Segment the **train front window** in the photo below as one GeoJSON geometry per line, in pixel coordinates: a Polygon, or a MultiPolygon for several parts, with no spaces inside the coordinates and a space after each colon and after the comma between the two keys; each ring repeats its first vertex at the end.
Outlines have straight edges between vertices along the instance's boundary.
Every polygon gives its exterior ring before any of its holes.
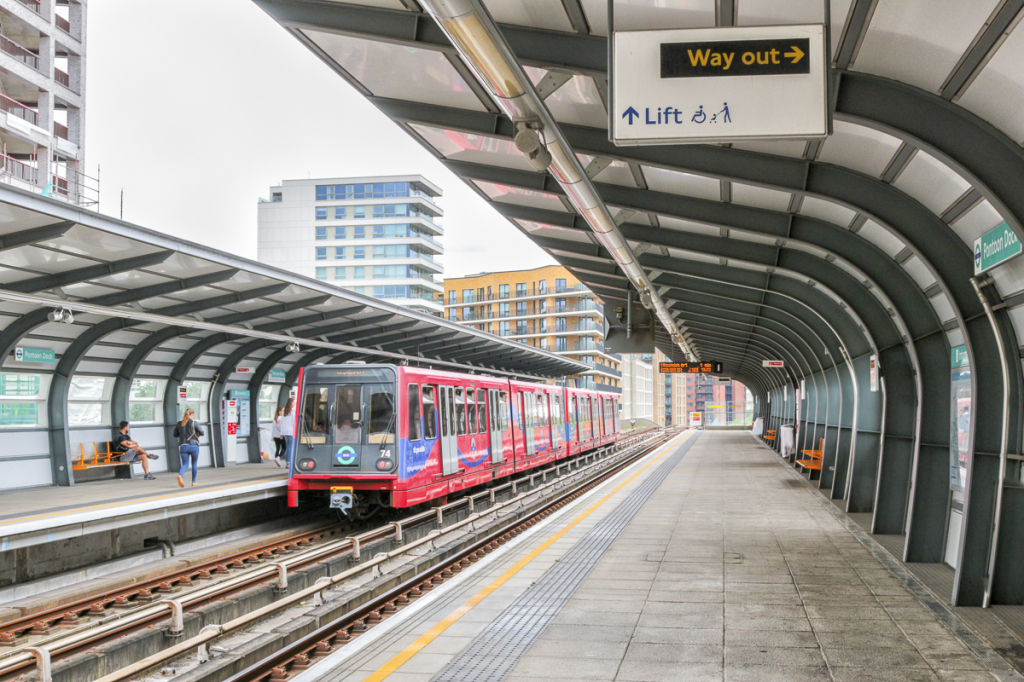
{"type": "Polygon", "coordinates": [[[367,442],[373,444],[393,444],[396,424],[396,414],[393,387],[386,385],[366,385],[364,389],[368,411],[367,428],[367,442]]]}
{"type": "Polygon", "coordinates": [[[328,389],[324,387],[309,387],[305,396],[303,412],[301,441],[309,445],[326,443],[326,438],[328,419],[328,389]]]}
{"type": "Polygon", "coordinates": [[[353,384],[337,385],[336,392],[335,409],[334,442],[340,444],[358,444],[361,440],[361,423],[360,386],[353,384]]]}

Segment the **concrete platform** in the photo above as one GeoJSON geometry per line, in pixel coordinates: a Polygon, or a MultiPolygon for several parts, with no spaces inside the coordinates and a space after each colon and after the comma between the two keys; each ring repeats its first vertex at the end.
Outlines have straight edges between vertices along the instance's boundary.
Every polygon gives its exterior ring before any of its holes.
{"type": "Polygon", "coordinates": [[[158,474],[157,480],[107,480],[67,487],[50,487],[7,491],[0,495],[0,551],[8,551],[142,524],[286,495],[286,470],[266,462],[202,470],[198,487],[179,488],[174,474],[158,474]]]}
{"type": "Polygon", "coordinates": [[[746,432],[688,432],[562,510],[298,676],[293,682],[453,682],[457,680],[527,682],[554,680],[823,682],[1024,680],[1017,671],[870,537],[746,432]]]}

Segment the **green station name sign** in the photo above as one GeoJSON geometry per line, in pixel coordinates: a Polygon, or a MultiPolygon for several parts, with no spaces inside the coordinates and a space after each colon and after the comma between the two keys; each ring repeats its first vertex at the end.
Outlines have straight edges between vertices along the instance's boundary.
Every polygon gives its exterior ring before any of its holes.
{"type": "Polygon", "coordinates": [[[1022,253],[1022,245],[1013,230],[1005,222],[978,238],[974,245],[974,255],[975,275],[980,274],[1022,253]]]}
{"type": "Polygon", "coordinates": [[[45,363],[55,363],[55,351],[51,349],[41,349],[22,347],[16,347],[14,353],[14,359],[18,362],[45,363]]]}

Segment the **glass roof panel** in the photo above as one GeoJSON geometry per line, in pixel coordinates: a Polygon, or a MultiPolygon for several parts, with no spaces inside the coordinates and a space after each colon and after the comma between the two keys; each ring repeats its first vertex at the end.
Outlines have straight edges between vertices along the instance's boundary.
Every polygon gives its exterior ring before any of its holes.
{"type": "Polygon", "coordinates": [[[799,213],[811,217],[827,221],[843,227],[848,227],[856,215],[855,211],[833,202],[805,195],[799,213]]]}
{"type": "Polygon", "coordinates": [[[721,186],[719,180],[693,174],[667,170],[644,165],[642,170],[648,185],[651,190],[677,194],[718,201],[721,197],[721,186]]]}
{"type": "Polygon", "coordinates": [[[760,208],[779,211],[787,211],[791,198],[789,193],[741,183],[732,182],[732,199],[733,203],[760,208]]]}
{"type": "Polygon", "coordinates": [[[968,244],[973,248],[974,241],[983,234],[996,227],[1003,222],[1002,217],[987,200],[982,200],[972,209],[951,224],[952,229],[968,244]]]}
{"type": "Polygon", "coordinates": [[[636,183],[628,164],[620,161],[613,161],[610,165],[593,178],[594,181],[631,187],[637,187],[636,183]]]}
{"type": "Polygon", "coordinates": [[[891,257],[893,257],[905,248],[905,244],[898,238],[880,225],[871,220],[867,220],[857,234],[880,248],[891,257]]]}
{"type": "MultiPolygon", "coordinates": [[[[824,23],[824,2],[820,0],[789,0],[782,2],[775,0],[741,0],[737,5],[737,25],[741,26],[820,23],[824,23]]],[[[852,0],[831,0],[831,20],[833,53],[838,46],[852,0]]]]}
{"type": "Polygon", "coordinates": [[[926,152],[919,150],[904,170],[893,183],[895,187],[915,198],[937,215],[941,214],[970,188],[970,184],[954,170],[926,152]]]}
{"type": "Polygon", "coordinates": [[[413,124],[411,127],[445,158],[508,168],[533,171],[532,167],[523,154],[517,149],[512,141],[498,138],[413,124]]]}
{"type": "Polygon", "coordinates": [[[329,56],[376,96],[380,96],[481,111],[486,110],[478,98],[447,59],[442,52],[307,30],[305,34],[329,56]]]}
{"type": "Polygon", "coordinates": [[[999,0],[929,0],[922,2],[909,2],[905,0],[879,0],[853,66],[855,70],[868,72],[908,83],[934,93],[939,91],[943,83],[987,20],[999,0]]]}
{"type": "Polygon", "coordinates": [[[870,128],[839,120],[834,120],[834,134],[827,139],[818,158],[819,161],[845,166],[877,178],[881,176],[901,144],[897,138],[887,134],[870,128]]]}
{"type": "Polygon", "coordinates": [[[958,102],[962,106],[978,115],[1007,134],[1018,144],[1024,144],[1024,116],[1020,115],[1024,108],[1024,71],[1021,67],[1024,62],[1024,31],[1019,23],[1016,28],[994,54],[958,102]]]}
{"type": "Polygon", "coordinates": [[[545,193],[481,181],[473,180],[472,182],[484,192],[490,199],[498,202],[566,212],[566,208],[557,196],[545,193]]]}
{"type": "Polygon", "coordinates": [[[596,85],[592,78],[578,75],[572,78],[547,98],[545,102],[554,117],[560,122],[599,128],[607,128],[607,116],[605,108],[596,85]]]}
{"type": "Polygon", "coordinates": [[[547,0],[486,0],[485,5],[496,22],[568,32],[573,30],[572,25],[561,4],[547,0]]]}
{"type": "Polygon", "coordinates": [[[931,286],[936,283],[936,279],[929,269],[917,256],[913,256],[903,263],[902,266],[911,276],[923,290],[927,289],[931,286]]]}
{"type": "Polygon", "coordinates": [[[992,277],[1001,296],[1004,297],[1021,292],[1024,288],[1024,259],[1019,258],[1015,258],[1000,265],[987,272],[992,277]]]}
{"type": "Polygon", "coordinates": [[[659,224],[664,228],[693,233],[714,236],[721,236],[721,228],[700,223],[669,217],[658,215],[659,224]]]}
{"type": "Polygon", "coordinates": [[[72,270],[92,266],[99,264],[96,260],[82,258],[68,254],[32,246],[22,246],[0,252],[0,266],[23,268],[43,273],[61,273],[72,270]]]}
{"type": "Polygon", "coordinates": [[[133,270],[131,271],[114,274],[93,280],[93,283],[107,285],[123,289],[128,288],[137,288],[150,285],[169,282],[169,278],[148,272],[139,270],[133,270]]]}
{"type": "Polygon", "coordinates": [[[932,306],[936,312],[940,322],[944,323],[955,318],[956,314],[945,293],[940,293],[930,299],[932,306]]]}
{"type": "MultiPolygon", "coordinates": [[[[627,30],[710,27],[715,26],[715,0],[673,0],[669,2],[662,0],[615,0],[615,28],[620,31],[627,30]]],[[[607,0],[581,0],[592,34],[608,36],[607,7],[607,0]]]]}

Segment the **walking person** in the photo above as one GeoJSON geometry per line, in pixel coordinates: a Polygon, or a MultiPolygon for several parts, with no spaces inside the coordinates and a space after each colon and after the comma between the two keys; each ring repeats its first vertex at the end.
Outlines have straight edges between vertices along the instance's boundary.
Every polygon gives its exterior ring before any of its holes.
{"type": "Polygon", "coordinates": [[[183,477],[191,465],[192,474],[191,478],[193,488],[197,485],[196,481],[198,470],[199,446],[199,437],[206,435],[201,427],[197,425],[194,419],[194,410],[190,408],[185,411],[181,422],[175,426],[173,434],[179,441],[179,451],[182,464],[176,480],[182,489],[185,485],[183,477]]]}
{"type": "Polygon", "coordinates": [[[286,462],[290,466],[294,454],[295,446],[295,416],[292,414],[295,406],[295,399],[290,397],[286,403],[280,421],[280,432],[285,442],[286,446],[285,454],[286,462]]]}
{"type": "Polygon", "coordinates": [[[279,407],[276,412],[272,427],[272,435],[275,446],[275,463],[277,467],[281,467],[281,457],[286,454],[287,446],[281,431],[281,423],[283,419],[284,407],[279,407]]]}

